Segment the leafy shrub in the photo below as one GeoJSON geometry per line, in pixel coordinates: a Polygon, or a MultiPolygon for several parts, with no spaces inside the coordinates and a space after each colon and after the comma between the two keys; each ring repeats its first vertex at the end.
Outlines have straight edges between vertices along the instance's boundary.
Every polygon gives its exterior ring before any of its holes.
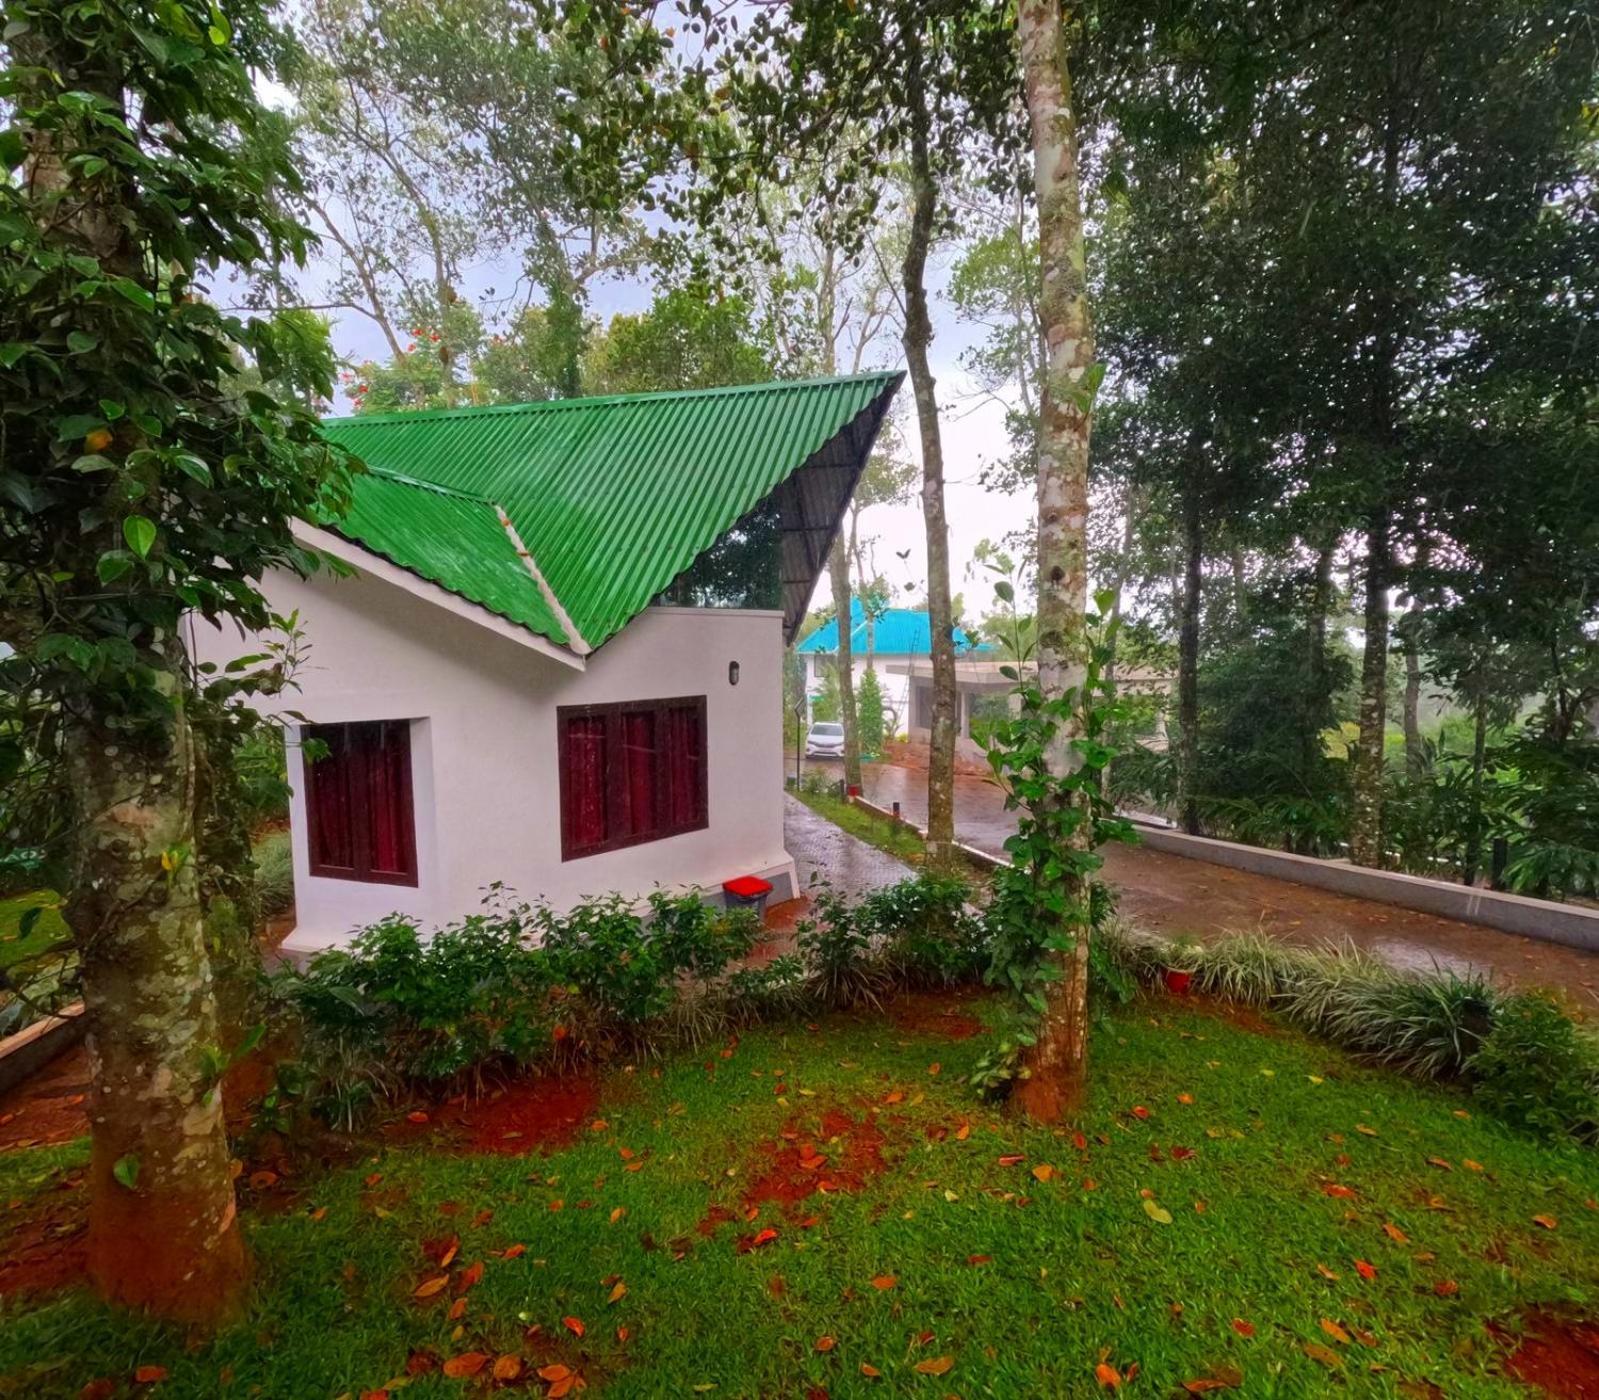
{"type": "Polygon", "coordinates": [[[1475,1097],[1484,1109],[1521,1128],[1545,1137],[1571,1136],[1589,1143],[1599,1138],[1599,1043],[1546,998],[1531,993],[1505,997],[1498,1007],[1493,1026],[1468,1065],[1475,1097]]]}
{"type": "Polygon", "coordinates": [[[874,892],[862,899],[853,912],[854,921],[868,939],[877,940],[885,961],[897,980],[909,983],[950,984],[978,977],[986,961],[987,933],[982,920],[969,908],[970,887],[958,878],[928,873],[874,892]]]}
{"type": "Polygon", "coordinates": [[[870,923],[859,919],[843,899],[825,887],[814,898],[815,917],[802,921],[797,927],[797,942],[808,978],[821,1001],[846,1008],[865,1001],[876,1007],[890,984],[887,969],[874,944],[874,930],[870,923]]]}
{"type": "Polygon", "coordinates": [[[269,918],[283,914],[293,907],[295,898],[291,835],[285,830],[271,832],[256,842],[253,848],[257,905],[262,916],[269,918]]]}
{"type": "Polygon", "coordinates": [[[363,1052],[371,1057],[374,1079],[387,1082],[452,1080],[498,1061],[528,1064],[551,1042],[553,1024],[551,963],[524,942],[520,920],[480,913],[424,939],[414,921],[396,915],[361,932],[348,949],[328,949],[314,956],[304,974],[290,974],[286,990],[311,1029],[312,1052],[340,1062],[363,1052]]]}
{"type": "MultiPolygon", "coordinates": [[[[1480,976],[1441,972],[1422,974],[1399,970],[1348,943],[1317,949],[1294,948],[1263,934],[1240,934],[1191,949],[1195,989],[1252,1006],[1272,1009],[1303,1029],[1325,1037],[1351,1051],[1421,1078],[1468,1081],[1482,1107],[1516,1126],[1548,1136],[1599,1140],[1599,1040],[1565,1015],[1557,1005],[1535,994],[1502,994],[1480,976]]],[[[1132,977],[1153,983],[1172,959],[1170,944],[1112,921],[1096,940],[1108,962],[1132,977]]]]}
{"type": "Polygon", "coordinates": [[[418,1085],[473,1085],[491,1071],[568,1058],[698,1043],[757,1020],[879,1000],[894,984],[947,982],[971,975],[987,958],[984,924],[966,907],[967,887],[958,880],[924,876],[879,892],[853,907],[825,889],[798,935],[799,951],[755,968],[738,966],[754,947],[760,928],[751,911],[714,909],[693,896],[654,895],[645,914],[615,895],[562,912],[512,901],[496,887],[482,912],[425,937],[414,921],[397,915],[363,930],[349,947],[320,952],[302,972],[287,968],[274,980],[277,993],[300,1017],[305,1060],[291,1076],[334,1122],[351,1123],[370,1100],[418,1085]]]}

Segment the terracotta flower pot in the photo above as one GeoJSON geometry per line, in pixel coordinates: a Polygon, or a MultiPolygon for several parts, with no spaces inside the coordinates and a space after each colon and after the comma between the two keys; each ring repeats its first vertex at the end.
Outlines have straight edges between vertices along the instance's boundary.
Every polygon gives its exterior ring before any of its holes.
{"type": "Polygon", "coordinates": [[[1189,992],[1193,975],[1192,971],[1167,968],[1164,972],[1164,983],[1167,991],[1174,995],[1185,995],[1189,992]]]}

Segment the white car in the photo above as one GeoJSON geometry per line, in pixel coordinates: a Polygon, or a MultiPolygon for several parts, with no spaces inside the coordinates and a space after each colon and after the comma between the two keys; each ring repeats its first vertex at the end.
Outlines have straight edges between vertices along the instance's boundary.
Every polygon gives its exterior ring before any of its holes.
{"type": "Polygon", "coordinates": [[[841,722],[823,722],[812,723],[807,735],[805,751],[807,757],[842,757],[844,752],[844,731],[841,722]]]}

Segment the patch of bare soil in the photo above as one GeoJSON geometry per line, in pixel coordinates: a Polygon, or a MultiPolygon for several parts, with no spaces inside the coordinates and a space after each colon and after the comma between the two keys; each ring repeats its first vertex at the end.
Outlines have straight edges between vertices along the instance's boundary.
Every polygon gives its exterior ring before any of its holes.
{"type": "Polygon", "coordinates": [[[1501,1364],[1506,1374],[1559,1400],[1599,1400],[1599,1321],[1577,1318],[1548,1309],[1532,1309],[1520,1317],[1522,1331],[1518,1334],[1497,1323],[1489,1323],[1489,1332],[1509,1349],[1501,1364]]]}
{"type": "Polygon", "coordinates": [[[1281,1036],[1282,1030],[1257,1008],[1221,997],[1198,993],[1188,993],[1181,995],[1166,995],[1167,1004],[1173,1007],[1186,1009],[1214,1016],[1241,1030],[1264,1036],[1281,1036]]]}
{"type": "Polygon", "coordinates": [[[419,1110],[389,1127],[389,1135],[404,1138],[422,1137],[442,1128],[462,1151],[513,1156],[551,1151],[569,1144],[592,1122],[600,1098],[598,1080],[590,1074],[535,1076],[514,1080],[476,1099],[455,1099],[429,1111],[419,1110]]]}
{"type": "Polygon", "coordinates": [[[912,992],[896,997],[887,1008],[889,1018],[898,1029],[912,1033],[956,1040],[965,1040],[979,1034],[985,1029],[982,1022],[961,1008],[962,1003],[970,1002],[977,993],[960,989],[954,990],[912,992]]]}
{"type": "Polygon", "coordinates": [[[55,1291],[82,1281],[86,1265],[87,1194],[82,1170],[66,1174],[52,1192],[8,1210],[9,1203],[0,1202],[0,1298],[55,1291]]]}
{"type": "Polygon", "coordinates": [[[38,1073],[0,1097],[0,1150],[63,1143],[87,1135],[89,1129],[85,1103],[90,1086],[87,1053],[81,1044],[63,1053],[38,1073]]]}
{"type": "Polygon", "coordinates": [[[743,1196],[747,1206],[770,1202],[791,1206],[816,1194],[855,1193],[888,1168],[882,1153],[887,1140],[870,1109],[856,1118],[837,1108],[825,1110],[816,1124],[790,1120],[776,1140],[764,1141],[756,1146],[750,1169],[751,1184],[743,1196]]]}

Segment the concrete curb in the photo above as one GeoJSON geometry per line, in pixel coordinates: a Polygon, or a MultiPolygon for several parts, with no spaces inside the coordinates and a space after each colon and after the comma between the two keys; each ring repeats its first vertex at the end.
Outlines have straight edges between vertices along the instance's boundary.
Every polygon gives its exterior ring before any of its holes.
{"type": "Polygon", "coordinates": [[[1593,952],[1599,952],[1599,911],[1394,872],[1374,870],[1339,861],[1303,856],[1183,833],[1135,821],[1142,842],[1148,849],[1320,888],[1344,895],[1387,904],[1593,952]]]}
{"type": "Polygon", "coordinates": [[[43,1019],[0,1041],[0,1093],[4,1093],[37,1073],[80,1041],[86,1033],[87,1027],[83,1004],[79,1002],[63,1008],[61,1014],[43,1019]]]}
{"type": "MultiPolygon", "coordinates": [[[[1308,857],[1178,832],[1136,816],[1130,816],[1144,846],[1159,852],[1225,866],[1365,900],[1387,904],[1591,952],[1599,952],[1599,911],[1400,873],[1358,867],[1345,862],[1308,857]]],[[[1007,860],[958,842],[964,857],[981,868],[994,869],[1008,864],[1007,860]]],[[[855,803],[886,819],[922,831],[917,826],[858,796],[855,803]]]]}

